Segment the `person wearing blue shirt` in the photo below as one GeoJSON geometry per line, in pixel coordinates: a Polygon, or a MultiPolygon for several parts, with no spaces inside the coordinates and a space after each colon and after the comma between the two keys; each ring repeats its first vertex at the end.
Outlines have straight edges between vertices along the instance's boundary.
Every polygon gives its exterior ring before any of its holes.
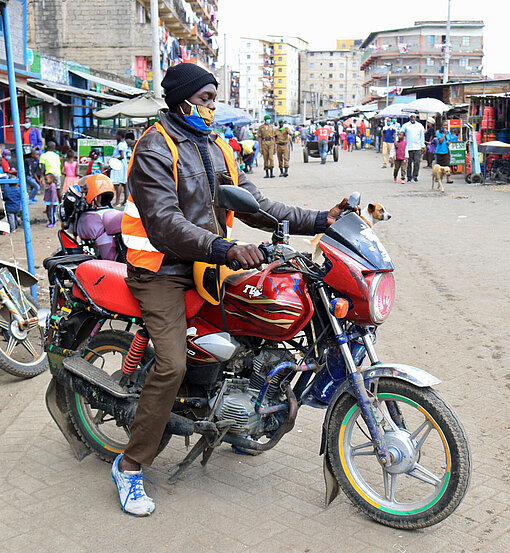
{"type": "MultiPolygon", "coordinates": [[[[454,141],[452,134],[448,130],[448,123],[445,121],[442,126],[442,129],[437,131],[436,136],[438,140],[437,146],[436,148],[437,164],[443,167],[450,167],[450,151],[449,146],[450,142],[454,141]]],[[[448,179],[447,182],[452,183],[451,179],[448,179]]]]}

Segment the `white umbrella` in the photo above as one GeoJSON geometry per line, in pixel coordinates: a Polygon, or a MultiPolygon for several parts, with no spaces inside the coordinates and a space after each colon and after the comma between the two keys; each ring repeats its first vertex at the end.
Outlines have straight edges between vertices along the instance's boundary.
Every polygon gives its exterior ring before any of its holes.
{"type": "Polygon", "coordinates": [[[409,117],[409,114],[404,112],[402,108],[407,107],[408,104],[393,104],[386,107],[377,114],[377,117],[409,117]]]}
{"type": "Polygon", "coordinates": [[[413,101],[406,105],[403,109],[404,112],[415,112],[429,114],[443,113],[450,110],[452,107],[439,100],[434,98],[422,98],[413,101]]]}
{"type": "Polygon", "coordinates": [[[108,119],[120,116],[133,117],[144,117],[144,118],[156,116],[159,110],[167,107],[164,100],[156,98],[153,92],[149,92],[139,96],[97,111],[93,113],[94,117],[101,119],[108,119]]]}

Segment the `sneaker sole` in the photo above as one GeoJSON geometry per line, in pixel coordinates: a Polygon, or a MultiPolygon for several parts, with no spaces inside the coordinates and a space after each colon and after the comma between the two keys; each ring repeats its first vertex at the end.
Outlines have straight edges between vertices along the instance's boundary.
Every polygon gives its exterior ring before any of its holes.
{"type": "Polygon", "coordinates": [[[121,502],[120,497],[118,493],[118,485],[116,481],[114,476],[111,474],[111,478],[113,482],[114,482],[117,489],[117,493],[119,501],[119,504],[121,508],[122,512],[123,512],[131,516],[139,518],[150,516],[154,513],[155,509],[155,505],[153,510],[149,513],[140,514],[132,513],[124,509],[121,502]]]}

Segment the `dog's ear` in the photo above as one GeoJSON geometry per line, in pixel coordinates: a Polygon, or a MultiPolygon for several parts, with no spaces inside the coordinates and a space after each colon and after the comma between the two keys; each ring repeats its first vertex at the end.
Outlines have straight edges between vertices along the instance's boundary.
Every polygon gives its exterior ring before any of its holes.
{"type": "Polygon", "coordinates": [[[374,212],[376,208],[374,204],[370,203],[369,203],[367,208],[369,213],[373,213],[374,212]]]}

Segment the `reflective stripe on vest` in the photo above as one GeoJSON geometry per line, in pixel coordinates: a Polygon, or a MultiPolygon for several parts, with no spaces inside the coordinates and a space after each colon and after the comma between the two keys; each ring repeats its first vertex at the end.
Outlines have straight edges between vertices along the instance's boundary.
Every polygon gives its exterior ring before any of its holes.
{"type": "MultiPolygon", "coordinates": [[[[140,217],[139,212],[130,193],[126,203],[122,223],[122,237],[127,249],[127,261],[135,267],[143,268],[156,273],[160,269],[165,255],[153,246],[148,237],[140,217]]],[[[238,186],[238,173],[233,151],[230,146],[218,136],[215,142],[222,151],[233,185],[238,186]]],[[[178,175],[177,164],[179,155],[177,147],[173,140],[160,123],[156,123],[144,132],[140,139],[150,130],[154,128],[164,137],[172,155],[174,181],[178,190],[178,175]]],[[[227,210],[227,236],[230,236],[233,224],[234,213],[227,210]]],[[[129,175],[139,140],[133,151],[128,167],[128,175],[129,175]]]]}

